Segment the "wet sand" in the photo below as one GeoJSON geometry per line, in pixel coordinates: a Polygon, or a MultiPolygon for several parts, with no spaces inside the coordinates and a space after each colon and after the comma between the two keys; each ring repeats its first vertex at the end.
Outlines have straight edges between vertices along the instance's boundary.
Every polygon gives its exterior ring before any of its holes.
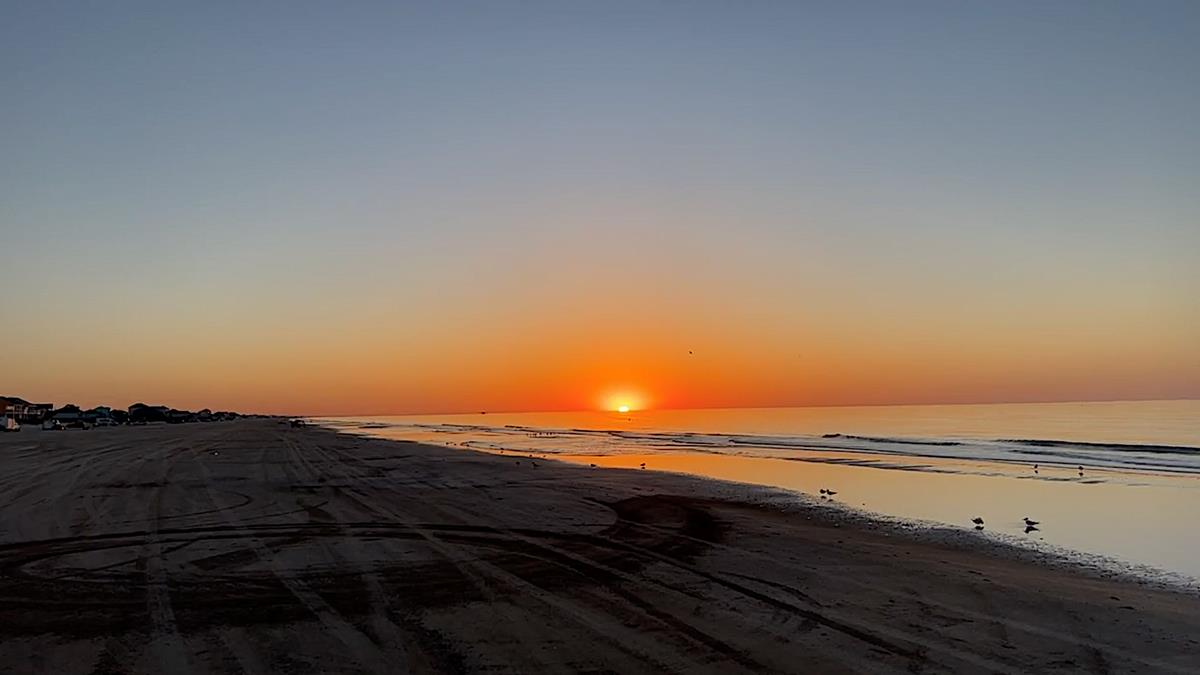
{"type": "Polygon", "coordinates": [[[670,471],[747,484],[780,488],[818,498],[820,488],[836,488],[838,493],[829,503],[840,508],[848,507],[875,518],[922,523],[971,538],[986,538],[1070,559],[1073,563],[1139,575],[1200,590],[1200,537],[1194,536],[1200,505],[1200,480],[1197,476],[1161,475],[1088,469],[1086,477],[1078,477],[1075,468],[1043,467],[1036,477],[1029,466],[931,458],[902,458],[863,454],[848,458],[845,453],[804,452],[789,460],[675,451],[657,454],[593,456],[579,455],[554,456],[562,461],[618,468],[636,468],[643,462],[657,471],[670,471]],[[987,529],[975,533],[971,518],[983,517],[987,529]],[[1027,528],[1022,519],[1027,515],[1040,522],[1038,529],[1027,528]]]}
{"type": "Polygon", "coordinates": [[[280,426],[276,421],[0,434],[0,671],[63,673],[241,672],[902,672],[1195,672],[1200,669],[1200,598],[1028,561],[989,547],[977,549],[830,516],[819,508],[780,511],[748,502],[745,488],[673,474],[601,469],[280,426]]]}

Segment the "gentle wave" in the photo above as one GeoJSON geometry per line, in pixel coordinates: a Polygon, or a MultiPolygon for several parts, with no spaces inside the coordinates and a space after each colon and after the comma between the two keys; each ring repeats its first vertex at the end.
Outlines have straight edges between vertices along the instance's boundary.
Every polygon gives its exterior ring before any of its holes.
{"type": "Polygon", "coordinates": [[[796,436],[660,431],[633,431],[581,428],[554,428],[519,425],[490,426],[475,424],[432,423],[391,423],[375,421],[324,420],[333,425],[367,430],[374,429],[404,430],[433,439],[448,436],[467,436],[459,443],[486,449],[575,455],[599,455],[688,450],[785,459],[804,459],[804,453],[821,452],[855,453],[1043,465],[1200,474],[1200,448],[1189,446],[1085,442],[1049,439],[1004,439],[988,440],[932,438],[879,437],[843,434],[825,434],[818,436],[796,436]]]}
{"type": "Polygon", "coordinates": [[[1052,447],[1098,449],[1114,451],[1140,452],[1178,454],[1200,454],[1200,448],[1187,446],[1115,443],[1102,443],[1044,439],[1003,439],[995,442],[1002,443],[1010,443],[1040,447],[1052,447]]]}
{"type": "Polygon", "coordinates": [[[963,445],[964,443],[960,441],[943,441],[919,439],[892,438],[886,437],[873,437],[834,433],[822,435],[822,438],[844,438],[854,440],[901,444],[951,446],[963,445]]]}

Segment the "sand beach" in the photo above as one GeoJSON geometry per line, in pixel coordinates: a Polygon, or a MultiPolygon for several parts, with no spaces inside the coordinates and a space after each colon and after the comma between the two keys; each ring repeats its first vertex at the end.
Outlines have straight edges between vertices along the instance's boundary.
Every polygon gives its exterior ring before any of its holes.
{"type": "Polygon", "coordinates": [[[0,515],[0,671],[57,673],[247,672],[1194,672],[1200,668],[1200,600],[1193,594],[1065,566],[1039,564],[995,546],[906,534],[902,529],[834,515],[830,509],[768,506],[742,486],[654,471],[611,469],[288,427],[274,419],[56,432],[27,431],[0,436],[0,484],[7,503],[0,515]]]}

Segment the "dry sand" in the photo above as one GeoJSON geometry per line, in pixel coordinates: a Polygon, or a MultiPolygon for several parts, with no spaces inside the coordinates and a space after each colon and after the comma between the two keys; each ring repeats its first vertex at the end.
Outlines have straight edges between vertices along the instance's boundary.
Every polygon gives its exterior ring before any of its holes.
{"type": "Polygon", "coordinates": [[[604,470],[286,427],[270,419],[231,423],[0,435],[0,671],[61,673],[308,672],[971,672],[1200,672],[1200,599],[1188,595],[952,545],[829,517],[815,507],[783,512],[713,496],[732,493],[724,484],[649,471],[604,470]]]}

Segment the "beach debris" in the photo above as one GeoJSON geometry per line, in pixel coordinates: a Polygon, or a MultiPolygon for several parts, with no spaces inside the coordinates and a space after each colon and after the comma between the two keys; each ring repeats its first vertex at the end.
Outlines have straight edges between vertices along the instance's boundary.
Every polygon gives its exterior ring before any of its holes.
{"type": "Polygon", "coordinates": [[[1040,522],[1031,519],[1026,516],[1023,520],[1026,527],[1034,527],[1040,524],[1040,522]]]}

